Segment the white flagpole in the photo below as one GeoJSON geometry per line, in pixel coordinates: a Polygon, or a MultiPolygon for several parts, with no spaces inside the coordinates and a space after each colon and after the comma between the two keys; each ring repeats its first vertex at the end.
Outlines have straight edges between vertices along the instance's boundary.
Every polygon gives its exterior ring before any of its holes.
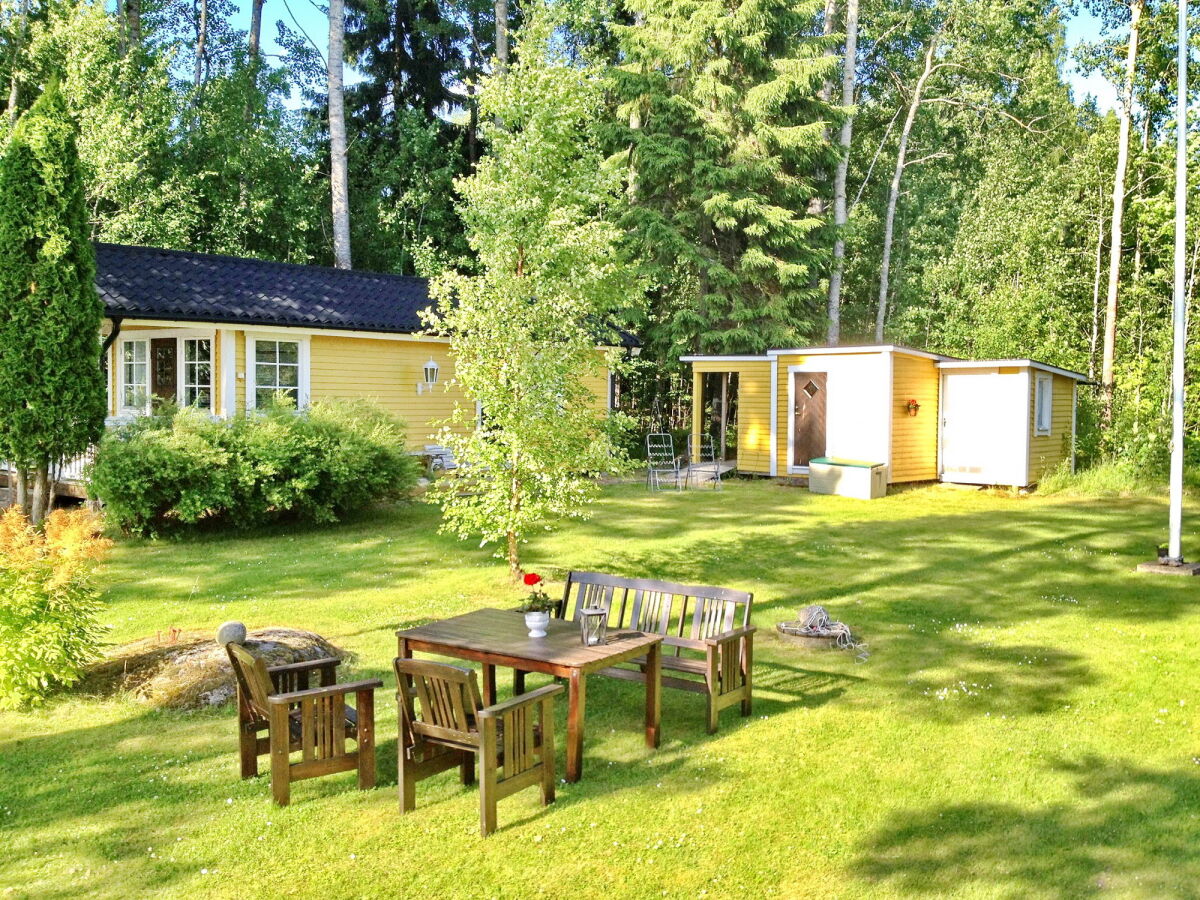
{"type": "Polygon", "coordinates": [[[1187,25],[1188,7],[1186,0],[1180,0],[1178,18],[1177,148],[1176,152],[1174,279],[1172,393],[1172,444],[1170,466],[1170,494],[1168,560],[1177,564],[1183,561],[1182,537],[1184,446],[1185,350],[1187,319],[1185,284],[1186,272],[1186,221],[1188,104],[1187,99],[1188,29],[1187,25]]]}

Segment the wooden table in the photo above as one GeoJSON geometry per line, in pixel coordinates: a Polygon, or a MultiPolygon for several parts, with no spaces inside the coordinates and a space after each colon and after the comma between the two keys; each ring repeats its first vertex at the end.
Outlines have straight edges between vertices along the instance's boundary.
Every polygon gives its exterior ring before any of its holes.
{"type": "Polygon", "coordinates": [[[656,748],[660,744],[661,635],[629,631],[611,635],[606,645],[587,647],[581,644],[578,624],[554,619],[550,620],[545,638],[530,638],[522,614],[507,610],[481,609],[466,614],[397,632],[399,657],[410,658],[415,651],[475,661],[483,663],[483,701],[486,706],[496,702],[495,666],[513,667],[515,691],[522,692],[524,672],[539,672],[568,679],[568,708],[566,781],[575,782],[581,777],[587,674],[644,655],[646,676],[645,730],[647,747],[656,748]]]}

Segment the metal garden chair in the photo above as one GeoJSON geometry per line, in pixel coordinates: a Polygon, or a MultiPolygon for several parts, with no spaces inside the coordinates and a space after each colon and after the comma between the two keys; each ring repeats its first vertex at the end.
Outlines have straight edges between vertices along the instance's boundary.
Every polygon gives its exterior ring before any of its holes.
{"type": "Polygon", "coordinates": [[[707,483],[712,484],[716,490],[721,488],[721,461],[716,456],[714,441],[711,435],[704,434],[693,438],[698,444],[696,457],[692,459],[686,469],[685,476],[685,487],[693,483],[698,486],[707,483]]]}
{"type": "Polygon", "coordinates": [[[672,435],[668,433],[650,433],[646,439],[647,465],[647,488],[652,491],[660,490],[665,477],[669,477],[677,490],[684,486],[680,463],[680,458],[676,456],[672,435]]]}

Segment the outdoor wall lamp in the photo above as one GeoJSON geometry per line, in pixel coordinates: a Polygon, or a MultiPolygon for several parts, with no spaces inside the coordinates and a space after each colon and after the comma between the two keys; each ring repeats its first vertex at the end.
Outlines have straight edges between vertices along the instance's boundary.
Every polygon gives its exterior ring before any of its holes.
{"type": "Polygon", "coordinates": [[[423,366],[423,373],[424,381],[420,382],[416,385],[417,393],[421,394],[426,391],[430,391],[437,385],[440,368],[438,363],[431,357],[429,361],[423,366]]]}

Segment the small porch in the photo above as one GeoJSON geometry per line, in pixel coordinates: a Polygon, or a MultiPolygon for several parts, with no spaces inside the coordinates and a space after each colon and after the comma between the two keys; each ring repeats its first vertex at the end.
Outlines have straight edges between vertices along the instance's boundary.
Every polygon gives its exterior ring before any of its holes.
{"type": "Polygon", "coordinates": [[[755,474],[769,474],[770,442],[770,396],[763,386],[770,381],[770,360],[766,357],[697,357],[682,358],[692,365],[692,427],[687,449],[689,461],[700,460],[704,438],[711,438],[716,465],[722,476],[733,471],[755,474]]]}

